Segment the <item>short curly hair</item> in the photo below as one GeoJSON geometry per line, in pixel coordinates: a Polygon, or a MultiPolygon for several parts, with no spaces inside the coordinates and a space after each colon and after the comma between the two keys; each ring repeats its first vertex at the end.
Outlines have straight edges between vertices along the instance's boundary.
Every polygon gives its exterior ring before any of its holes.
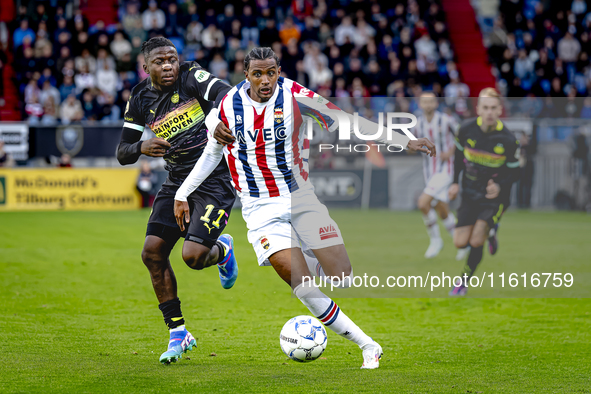
{"type": "Polygon", "coordinates": [[[278,68],[280,65],[280,61],[278,57],[273,50],[269,47],[255,47],[247,54],[244,60],[244,69],[248,71],[250,64],[251,60],[264,60],[273,58],[276,62],[278,68]]]}
{"type": "Polygon", "coordinates": [[[151,51],[157,48],[170,46],[176,49],[174,45],[169,39],[162,37],[154,37],[142,43],[141,52],[144,56],[144,59],[147,60],[151,51]]]}

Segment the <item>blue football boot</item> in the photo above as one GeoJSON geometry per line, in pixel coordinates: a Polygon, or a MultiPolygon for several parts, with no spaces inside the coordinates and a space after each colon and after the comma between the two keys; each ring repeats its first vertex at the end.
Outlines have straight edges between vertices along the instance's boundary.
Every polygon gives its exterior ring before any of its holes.
{"type": "Polygon", "coordinates": [[[192,335],[183,326],[183,330],[176,331],[170,332],[170,339],[167,351],[163,353],[160,357],[160,362],[167,365],[172,362],[176,362],[178,359],[182,358],[182,354],[192,349],[196,345],[196,341],[192,335]]]}
{"type": "Polygon", "coordinates": [[[236,281],[238,274],[238,267],[234,252],[234,245],[232,236],[228,234],[223,234],[218,239],[225,247],[223,260],[218,264],[219,274],[221,284],[224,289],[228,289],[232,288],[236,281]]]}

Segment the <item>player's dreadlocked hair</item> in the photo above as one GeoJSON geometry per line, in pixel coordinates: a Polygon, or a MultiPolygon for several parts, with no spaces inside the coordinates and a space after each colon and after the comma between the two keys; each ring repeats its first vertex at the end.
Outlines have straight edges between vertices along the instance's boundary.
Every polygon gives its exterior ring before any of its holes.
{"type": "Polygon", "coordinates": [[[264,60],[272,58],[276,61],[277,66],[279,67],[280,63],[278,56],[275,53],[270,47],[256,47],[251,50],[246,56],[244,60],[244,70],[248,71],[251,60],[264,60]]]}
{"type": "Polygon", "coordinates": [[[168,39],[163,37],[154,37],[142,43],[141,52],[144,56],[146,63],[149,55],[151,51],[159,47],[163,47],[168,46],[176,48],[172,42],[168,39]]]}

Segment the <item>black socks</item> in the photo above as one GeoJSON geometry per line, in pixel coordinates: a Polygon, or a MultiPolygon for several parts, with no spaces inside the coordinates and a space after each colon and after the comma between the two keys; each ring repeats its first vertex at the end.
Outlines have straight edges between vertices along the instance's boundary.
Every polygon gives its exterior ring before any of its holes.
{"type": "Polygon", "coordinates": [[[477,247],[472,246],[468,257],[467,262],[464,268],[464,273],[467,277],[466,281],[470,279],[476,270],[477,267],[481,261],[483,256],[483,246],[477,247]]]}
{"type": "Polygon", "coordinates": [[[183,318],[180,306],[181,304],[179,298],[175,298],[175,299],[167,301],[158,305],[163,315],[165,323],[169,329],[172,329],[185,324],[184,318],[183,318]]]}

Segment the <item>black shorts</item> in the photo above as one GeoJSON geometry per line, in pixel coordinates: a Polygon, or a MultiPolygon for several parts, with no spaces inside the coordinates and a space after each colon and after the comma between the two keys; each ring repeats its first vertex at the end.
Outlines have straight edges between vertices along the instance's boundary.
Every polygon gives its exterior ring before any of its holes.
{"type": "Polygon", "coordinates": [[[156,196],[148,223],[146,235],[154,235],[166,241],[172,248],[179,238],[183,236],[186,240],[195,242],[211,248],[215,243],[227,224],[235,199],[235,191],[227,176],[218,176],[207,180],[194,192],[187,198],[191,216],[190,222],[183,233],[179,228],[174,215],[174,207],[175,195],[180,185],[175,184],[168,177],[156,196]]]}
{"type": "Polygon", "coordinates": [[[477,220],[482,220],[486,221],[489,227],[492,227],[499,222],[501,217],[510,204],[497,201],[472,201],[462,196],[462,200],[457,212],[457,219],[456,228],[466,226],[474,225],[477,220]]]}

